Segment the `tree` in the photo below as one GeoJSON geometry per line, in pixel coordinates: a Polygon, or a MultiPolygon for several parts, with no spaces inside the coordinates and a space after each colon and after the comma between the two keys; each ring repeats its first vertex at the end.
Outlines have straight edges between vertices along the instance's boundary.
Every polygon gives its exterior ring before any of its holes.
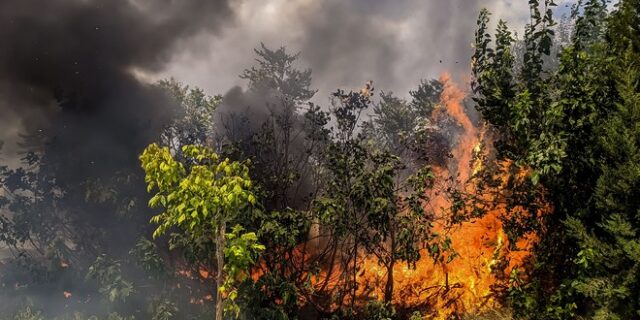
{"type": "Polygon", "coordinates": [[[251,178],[255,185],[254,191],[259,201],[251,218],[247,218],[245,228],[255,232],[266,247],[258,268],[262,275],[255,284],[248,283],[243,289],[242,296],[247,298],[245,312],[255,319],[280,319],[294,316],[299,308],[300,297],[308,292],[309,276],[315,267],[313,259],[305,260],[307,245],[318,225],[308,211],[312,200],[317,192],[321,177],[314,164],[318,151],[326,140],[328,116],[320,107],[309,102],[316,91],[311,88],[311,70],[296,68],[297,54],[290,54],[283,46],[274,51],[262,44],[255,52],[257,57],[255,66],[245,70],[240,77],[248,81],[246,91],[237,92],[237,96],[227,95],[216,112],[215,146],[231,159],[251,159],[251,178]]]}
{"type": "Polygon", "coordinates": [[[181,83],[173,79],[159,81],[156,85],[160,88],[180,107],[183,116],[176,118],[162,133],[160,140],[163,145],[169,146],[172,151],[177,151],[182,146],[191,144],[198,145],[208,145],[212,135],[215,111],[223,98],[220,96],[209,96],[200,88],[192,88],[181,83]]]}
{"type": "MultiPolygon", "coordinates": [[[[613,12],[608,12],[606,1],[590,0],[574,8],[575,31],[569,45],[561,51],[557,69],[545,69],[544,57],[549,56],[554,34],[550,11],[541,14],[538,1],[531,1],[532,22],[527,28],[522,66],[510,66],[508,32],[500,23],[494,47],[486,32],[487,12],[481,13],[476,34],[476,53],[474,57],[475,91],[479,110],[497,131],[499,159],[511,160],[515,166],[530,169],[530,186],[522,185],[530,196],[519,200],[509,198],[531,209],[543,196],[553,211],[543,215],[536,214],[507,225],[510,237],[516,239],[523,234],[536,232],[540,240],[535,249],[535,262],[528,271],[528,281],[513,275],[508,299],[518,315],[533,314],[532,318],[561,319],[582,316],[604,319],[625,319],[638,317],[637,293],[639,280],[637,272],[638,237],[637,213],[640,207],[635,195],[639,189],[637,172],[638,116],[638,39],[640,39],[638,1],[620,1],[613,12]]],[[[554,6],[553,2],[545,1],[544,6],[554,6]]]]}
{"type": "MultiPolygon", "coordinates": [[[[375,132],[387,133],[392,130],[408,129],[403,119],[411,118],[405,116],[385,118],[382,122],[363,124],[359,115],[373,104],[370,99],[373,88],[370,83],[360,92],[346,92],[339,90],[335,93],[334,107],[331,111],[338,126],[330,133],[330,139],[322,153],[320,164],[327,176],[327,185],[314,203],[313,210],[331,238],[327,246],[331,253],[326,261],[327,271],[324,288],[334,272],[338,272],[341,283],[333,294],[339,307],[347,303],[348,309],[354,311],[355,301],[364,297],[358,297],[359,283],[358,278],[364,257],[370,257],[384,267],[387,277],[383,290],[385,306],[390,308],[393,295],[394,267],[397,263],[404,262],[410,266],[420,259],[422,248],[428,248],[436,261],[446,249],[440,246],[440,239],[432,229],[432,213],[425,210],[428,200],[427,191],[432,185],[434,178],[429,166],[409,170],[410,174],[400,174],[405,168],[399,156],[394,153],[400,145],[391,140],[374,142],[378,135],[369,135],[362,127],[370,128],[375,132]],[[381,142],[390,148],[380,148],[381,142]]],[[[402,104],[401,100],[394,100],[388,95],[386,103],[402,104]]],[[[382,105],[380,111],[385,110],[384,115],[393,111],[382,105]]],[[[406,110],[393,110],[394,114],[406,110]]]]}
{"type": "Polygon", "coordinates": [[[310,89],[311,79],[311,69],[299,70],[293,66],[299,54],[292,55],[287,53],[285,47],[281,47],[276,50],[271,50],[261,43],[261,48],[254,50],[257,56],[258,66],[247,69],[240,75],[241,78],[249,80],[249,86],[250,90],[262,91],[265,90],[274,90],[294,104],[298,104],[309,100],[317,91],[310,89]]]}
{"type": "MultiPolygon", "coordinates": [[[[165,210],[152,218],[152,222],[158,224],[154,237],[164,234],[171,228],[175,226],[192,238],[209,237],[215,240],[217,269],[216,286],[216,319],[221,320],[223,316],[223,294],[227,294],[231,304],[235,300],[237,293],[232,287],[237,277],[242,277],[255,260],[255,255],[265,248],[257,242],[255,233],[241,233],[244,229],[239,225],[234,226],[231,232],[227,233],[228,225],[236,220],[257,201],[251,190],[252,184],[246,164],[238,162],[233,162],[228,159],[222,160],[210,148],[188,145],[181,147],[183,162],[176,161],[169,148],[151,144],[140,156],[141,161],[149,191],[157,191],[149,201],[151,207],[161,207],[165,210]]],[[[228,310],[238,311],[236,306],[232,304],[228,310]]]]}
{"type": "Polygon", "coordinates": [[[440,133],[433,130],[440,123],[434,123],[433,112],[438,104],[444,87],[440,81],[432,79],[428,81],[422,79],[417,89],[409,92],[412,98],[409,102],[397,97],[391,92],[382,92],[378,103],[373,103],[371,119],[363,123],[363,128],[369,139],[379,148],[390,152],[400,158],[402,165],[406,167],[402,172],[411,172],[417,170],[426,164],[437,164],[444,153],[448,153],[451,150],[443,150],[443,141],[448,140],[437,136],[440,133]]]}

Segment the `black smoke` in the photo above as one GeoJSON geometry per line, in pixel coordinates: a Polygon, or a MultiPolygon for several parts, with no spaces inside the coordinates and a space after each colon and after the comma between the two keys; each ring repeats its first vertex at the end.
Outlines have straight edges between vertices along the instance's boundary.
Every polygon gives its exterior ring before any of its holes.
{"type": "Polygon", "coordinates": [[[229,3],[223,0],[124,0],[102,1],[78,0],[30,0],[24,1],[0,0],[0,113],[0,133],[7,134],[20,130],[27,135],[44,135],[59,155],[70,160],[68,171],[60,175],[65,177],[76,176],[83,177],[91,173],[114,170],[124,164],[130,165],[140,151],[174,115],[175,109],[168,99],[155,88],[138,80],[134,75],[135,71],[160,71],[176,49],[190,37],[205,32],[216,32],[233,17],[229,3]]]}

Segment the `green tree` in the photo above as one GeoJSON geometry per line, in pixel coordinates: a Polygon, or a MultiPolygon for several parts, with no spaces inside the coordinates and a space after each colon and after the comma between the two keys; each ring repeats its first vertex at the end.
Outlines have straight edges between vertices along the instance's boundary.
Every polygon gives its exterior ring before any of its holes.
{"type": "Polygon", "coordinates": [[[243,228],[237,225],[227,232],[230,223],[238,220],[241,215],[246,213],[257,200],[251,190],[252,184],[246,164],[238,162],[233,162],[228,159],[221,160],[211,148],[189,145],[181,147],[183,162],[177,161],[167,147],[160,147],[156,144],[152,144],[144,150],[140,157],[149,191],[156,191],[149,202],[149,206],[165,208],[163,212],[153,217],[152,222],[158,224],[154,237],[164,234],[172,227],[177,227],[193,240],[210,236],[216,245],[217,274],[216,279],[216,319],[221,320],[223,316],[223,294],[228,294],[231,305],[226,309],[238,312],[237,307],[233,302],[238,294],[233,287],[237,279],[251,267],[257,253],[265,248],[257,242],[255,233],[240,234],[243,228]]]}
{"type": "MultiPolygon", "coordinates": [[[[552,212],[542,215],[536,214],[506,223],[511,238],[535,231],[541,239],[535,249],[535,263],[531,265],[527,282],[513,274],[509,299],[517,315],[548,319],[563,319],[584,316],[599,319],[630,319],[639,317],[637,296],[638,284],[638,235],[637,214],[640,207],[635,195],[639,191],[637,157],[638,133],[638,76],[639,2],[634,0],[619,1],[612,12],[608,12],[606,1],[591,0],[580,4],[574,9],[575,31],[570,44],[560,52],[558,69],[545,68],[545,57],[549,55],[553,39],[553,24],[549,10],[539,12],[539,1],[531,1],[532,23],[526,28],[523,66],[510,65],[508,30],[499,23],[494,46],[486,32],[487,12],[483,10],[479,20],[474,59],[475,91],[479,110],[498,132],[496,147],[500,158],[513,160],[516,167],[531,168],[530,185],[522,185],[528,197],[506,199],[536,212],[540,200],[549,201],[552,212]]],[[[545,1],[543,7],[553,6],[553,2],[545,1]]]]}
{"type": "MultiPolygon", "coordinates": [[[[403,119],[411,118],[404,116],[373,119],[374,123],[364,124],[360,115],[372,105],[371,96],[372,87],[370,83],[360,92],[346,92],[339,90],[334,94],[334,106],[331,111],[337,125],[330,135],[330,139],[323,150],[320,164],[327,176],[327,183],[314,203],[313,210],[331,238],[327,247],[329,252],[325,285],[334,272],[338,272],[341,284],[333,294],[339,306],[347,306],[354,313],[356,300],[364,298],[358,296],[358,275],[362,270],[362,257],[371,257],[385,268],[387,277],[384,289],[385,308],[389,308],[393,294],[394,265],[403,262],[410,266],[421,258],[421,248],[429,248],[435,259],[439,259],[445,249],[436,233],[432,231],[432,213],[425,210],[428,201],[427,192],[435,179],[428,165],[413,169],[406,175],[400,174],[405,168],[399,156],[393,153],[399,145],[393,140],[374,142],[381,135],[370,135],[363,127],[382,133],[394,130],[408,129],[403,119]],[[380,148],[387,145],[390,149],[380,148]],[[336,271],[334,265],[340,265],[336,271]],[[351,304],[345,305],[345,300],[351,304]]],[[[389,103],[407,106],[387,95],[379,113],[389,115],[389,103]]]]}

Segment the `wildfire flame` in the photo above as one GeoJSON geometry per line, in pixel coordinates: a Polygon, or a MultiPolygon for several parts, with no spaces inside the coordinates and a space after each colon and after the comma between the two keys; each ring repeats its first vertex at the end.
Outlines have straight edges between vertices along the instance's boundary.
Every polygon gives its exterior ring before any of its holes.
{"type": "MultiPolygon", "coordinates": [[[[498,302],[493,290],[494,286],[508,277],[512,270],[523,265],[536,240],[535,235],[518,241],[514,246],[509,244],[501,219],[509,214],[505,206],[500,204],[487,208],[483,215],[457,223],[452,223],[452,202],[444,192],[434,191],[430,196],[430,210],[435,211],[435,231],[451,239],[453,249],[457,255],[449,262],[435,262],[427,250],[422,250],[420,259],[414,266],[396,262],[393,268],[393,305],[402,310],[419,311],[427,318],[444,319],[453,315],[480,312],[497,306],[498,302]]],[[[439,117],[451,117],[463,128],[452,151],[452,158],[448,164],[433,168],[437,181],[455,181],[457,188],[470,194],[476,194],[476,178],[484,169],[491,142],[483,125],[477,127],[470,119],[463,104],[466,93],[455,85],[448,73],[439,77],[443,87],[439,109],[434,110],[433,119],[437,124],[439,117]]],[[[356,277],[358,298],[381,300],[385,294],[385,285],[388,278],[386,267],[379,265],[375,258],[361,256],[358,260],[358,272],[356,277]]],[[[340,285],[341,265],[327,264],[317,274],[309,275],[314,292],[331,292],[340,285]]],[[[300,245],[292,254],[299,255],[299,261],[308,261],[320,245],[312,240],[308,243],[300,245]],[[307,245],[315,249],[307,250],[307,245]]],[[[495,178],[501,183],[497,191],[506,191],[509,174],[504,173],[495,178]]],[[[260,264],[250,275],[256,282],[265,272],[260,264]]],[[[500,203],[494,197],[499,192],[479,195],[489,203],[500,203]]],[[[373,89],[370,82],[360,93],[369,95],[373,89]]],[[[519,179],[526,179],[529,173],[524,169],[517,173],[519,179]]],[[[317,227],[311,231],[314,236],[319,239],[317,227]]],[[[333,310],[339,306],[332,302],[328,309],[333,310]]],[[[509,161],[497,165],[508,166],[509,161]]]]}
{"type": "MultiPolygon", "coordinates": [[[[510,251],[500,218],[507,213],[504,207],[498,207],[477,218],[446,229],[443,223],[437,224],[437,231],[451,237],[453,248],[458,255],[449,263],[435,263],[426,250],[423,250],[421,259],[414,268],[403,264],[397,264],[394,268],[394,290],[392,302],[397,306],[407,309],[429,310],[429,318],[444,318],[452,314],[458,314],[478,312],[496,306],[497,301],[492,293],[492,286],[498,281],[498,277],[504,277],[515,267],[519,266],[529,254],[534,238],[520,241],[516,246],[522,250],[510,251]],[[493,270],[501,258],[508,262],[507,266],[501,270],[493,270]]],[[[482,168],[483,164],[480,155],[485,138],[484,130],[475,127],[462,106],[465,93],[455,85],[448,74],[444,74],[439,78],[443,85],[443,91],[441,97],[441,109],[437,112],[445,112],[459,123],[464,130],[452,152],[455,163],[452,168],[433,168],[439,179],[446,179],[451,176],[464,183],[463,188],[467,191],[472,191],[473,186],[472,179],[482,168]]],[[[363,265],[363,270],[358,280],[362,287],[376,287],[369,294],[372,298],[381,299],[384,294],[384,286],[387,269],[378,265],[375,259],[366,259],[363,265]]],[[[450,200],[440,193],[432,198],[434,208],[447,208],[451,206],[450,200]]],[[[447,220],[447,213],[445,209],[438,219],[447,220]]]]}

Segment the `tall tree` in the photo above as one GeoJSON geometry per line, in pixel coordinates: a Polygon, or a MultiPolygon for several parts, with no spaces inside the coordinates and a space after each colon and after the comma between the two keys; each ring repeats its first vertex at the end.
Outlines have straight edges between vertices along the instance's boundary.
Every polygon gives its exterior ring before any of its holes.
{"type": "Polygon", "coordinates": [[[307,251],[316,246],[310,243],[316,240],[318,225],[309,212],[311,202],[318,190],[321,178],[315,164],[318,151],[327,139],[328,115],[309,101],[317,91],[311,89],[311,70],[297,68],[296,63],[298,54],[291,54],[283,47],[273,50],[262,45],[255,50],[257,63],[239,76],[247,81],[247,91],[227,95],[223,100],[221,109],[217,111],[216,141],[222,142],[218,147],[232,159],[251,159],[251,178],[254,183],[260,210],[255,210],[248,228],[256,232],[266,247],[259,270],[262,275],[255,284],[248,284],[243,293],[247,300],[247,314],[256,319],[281,319],[294,316],[300,306],[300,297],[309,291],[309,276],[315,268],[315,259],[308,259],[307,251]]]}
{"type": "MultiPolygon", "coordinates": [[[[406,263],[410,267],[421,258],[421,249],[428,248],[436,261],[447,247],[432,229],[433,213],[425,209],[429,200],[427,191],[432,185],[434,177],[429,166],[424,165],[403,172],[406,167],[397,152],[401,151],[400,141],[392,140],[374,141],[393,130],[410,130],[406,121],[415,121],[412,116],[402,115],[373,119],[374,123],[365,123],[361,118],[361,114],[372,105],[371,97],[373,88],[370,83],[360,92],[346,92],[339,90],[334,94],[334,106],[331,111],[337,126],[331,131],[330,138],[320,158],[320,164],[327,176],[327,185],[314,203],[313,210],[331,238],[327,246],[332,252],[326,261],[327,271],[324,288],[335,272],[339,275],[340,285],[335,287],[333,293],[339,304],[354,312],[356,302],[367,298],[359,296],[362,285],[357,276],[362,271],[363,259],[371,259],[381,265],[386,272],[383,297],[386,307],[390,308],[394,290],[394,267],[400,263],[406,263]]],[[[389,110],[394,106],[406,106],[402,101],[383,95],[384,100],[377,112],[385,115],[401,113],[408,110],[389,110]]]]}

